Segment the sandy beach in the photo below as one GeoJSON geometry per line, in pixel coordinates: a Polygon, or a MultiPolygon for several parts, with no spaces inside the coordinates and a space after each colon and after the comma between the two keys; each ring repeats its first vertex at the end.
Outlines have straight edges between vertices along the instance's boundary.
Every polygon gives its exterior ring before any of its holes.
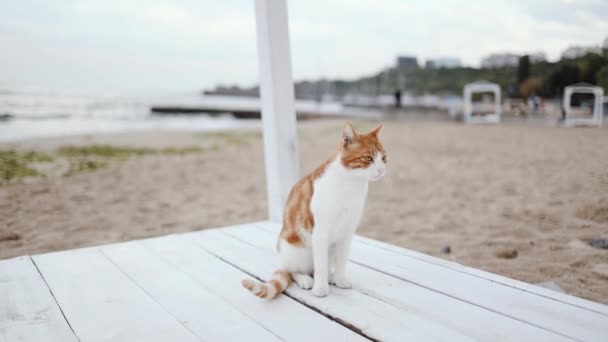
{"type": "MultiPolygon", "coordinates": [[[[371,185],[364,218],[359,234],[531,283],[553,281],[567,293],[608,304],[608,250],[591,247],[588,240],[608,237],[608,129],[579,129],[521,125],[469,126],[445,122],[386,122],[385,141],[389,162],[389,172],[384,179],[371,185]]],[[[221,133],[165,132],[157,131],[39,139],[0,145],[0,149],[34,150],[53,156],[53,162],[39,162],[34,165],[44,175],[14,180],[0,187],[0,259],[18,256],[210,228],[265,219],[267,215],[262,133],[253,129],[221,133]],[[55,155],[62,146],[108,145],[147,149],[145,153],[128,153],[122,158],[109,158],[96,165],[86,161],[74,171],[68,158],[55,155]]],[[[333,151],[340,135],[341,122],[333,121],[299,123],[299,145],[303,172],[313,168],[333,151]]],[[[371,128],[375,122],[355,122],[355,128],[371,128]]]]}

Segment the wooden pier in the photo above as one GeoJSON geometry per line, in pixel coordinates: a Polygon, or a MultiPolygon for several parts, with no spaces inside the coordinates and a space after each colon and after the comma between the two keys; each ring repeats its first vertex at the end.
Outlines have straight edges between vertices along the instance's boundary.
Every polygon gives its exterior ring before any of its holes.
{"type": "Polygon", "coordinates": [[[344,340],[423,341],[605,341],[608,334],[608,306],[592,302],[361,237],[356,236],[348,268],[354,289],[340,289],[332,286],[328,297],[318,298],[292,284],[284,294],[271,301],[260,300],[241,287],[240,280],[249,277],[266,281],[278,266],[274,248],[280,225],[271,221],[46,254],[21,257],[0,261],[0,341],[228,341],[237,340],[260,341],[340,341],[344,340]]]}

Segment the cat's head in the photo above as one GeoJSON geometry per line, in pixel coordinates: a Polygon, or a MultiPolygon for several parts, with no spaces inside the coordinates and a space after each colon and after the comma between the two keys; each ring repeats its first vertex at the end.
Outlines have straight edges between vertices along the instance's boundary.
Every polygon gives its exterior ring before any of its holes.
{"type": "Polygon", "coordinates": [[[383,177],[386,171],[387,156],[383,146],[380,140],[383,128],[383,124],[381,124],[369,132],[364,134],[357,133],[348,121],[342,129],[342,138],[340,146],[340,156],[342,165],[351,172],[354,176],[363,177],[371,181],[375,181],[383,177]]]}

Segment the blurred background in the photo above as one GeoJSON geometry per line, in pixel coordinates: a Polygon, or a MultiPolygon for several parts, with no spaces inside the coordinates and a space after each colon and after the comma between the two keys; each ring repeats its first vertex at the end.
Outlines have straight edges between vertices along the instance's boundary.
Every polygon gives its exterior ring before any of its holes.
{"type": "MultiPolygon", "coordinates": [[[[389,159],[389,176],[372,186],[360,233],[369,237],[597,301],[608,303],[608,131],[602,127],[566,128],[564,115],[588,119],[608,106],[605,95],[574,94],[571,110],[564,107],[565,86],[581,84],[608,92],[608,3],[602,0],[520,1],[401,1],[393,0],[321,1],[289,1],[290,36],[302,174],[312,169],[335,149],[343,122],[350,119],[358,130],[367,130],[383,120],[386,124],[385,142],[389,159]],[[500,86],[500,100],[490,91],[472,95],[474,117],[496,112],[496,100],[502,113],[499,125],[465,125],[463,87],[481,82],[500,86]]],[[[267,214],[253,1],[119,1],[25,0],[0,3],[0,258],[264,220],[267,214]]]]}

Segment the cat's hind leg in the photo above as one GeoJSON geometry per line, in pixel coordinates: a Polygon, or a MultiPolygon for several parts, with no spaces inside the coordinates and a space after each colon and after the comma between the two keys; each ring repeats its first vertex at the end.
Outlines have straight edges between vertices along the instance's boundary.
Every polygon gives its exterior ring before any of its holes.
{"type": "Polygon", "coordinates": [[[313,285],[314,281],[312,277],[311,276],[307,274],[297,273],[291,273],[291,275],[293,279],[301,289],[311,289],[313,285]]]}
{"type": "Polygon", "coordinates": [[[279,242],[279,259],[282,267],[292,273],[297,273],[312,274],[313,268],[313,256],[311,247],[305,246],[293,245],[281,239],[279,242]]]}

